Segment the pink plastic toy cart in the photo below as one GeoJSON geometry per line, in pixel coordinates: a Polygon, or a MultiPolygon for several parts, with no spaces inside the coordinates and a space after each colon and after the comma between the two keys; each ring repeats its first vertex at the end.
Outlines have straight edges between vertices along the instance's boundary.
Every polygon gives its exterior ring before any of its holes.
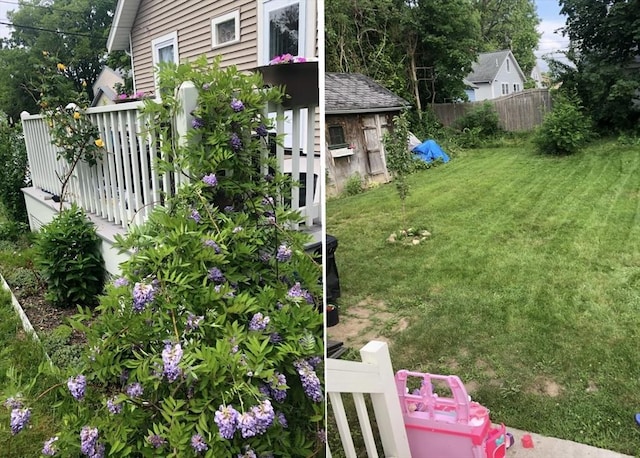
{"type": "Polygon", "coordinates": [[[397,390],[400,401],[411,452],[413,458],[504,458],[506,453],[506,429],[504,425],[492,427],[488,409],[476,402],[471,401],[460,379],[456,376],[449,376],[412,372],[400,369],[395,376],[397,390]],[[442,397],[435,393],[432,381],[446,385],[452,397],[442,397]],[[414,377],[419,379],[420,387],[409,393],[407,380],[414,377]]]}

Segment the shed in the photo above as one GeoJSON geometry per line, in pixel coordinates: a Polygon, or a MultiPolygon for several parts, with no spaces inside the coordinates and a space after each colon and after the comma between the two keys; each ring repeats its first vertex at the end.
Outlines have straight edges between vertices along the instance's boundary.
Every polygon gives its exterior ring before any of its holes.
{"type": "Polygon", "coordinates": [[[356,73],[325,73],[325,113],[326,165],[328,173],[327,193],[340,193],[349,177],[357,174],[369,181],[387,182],[390,178],[386,165],[386,157],[382,139],[385,132],[392,128],[394,116],[410,106],[409,102],[379,84],[369,77],[356,73]]]}

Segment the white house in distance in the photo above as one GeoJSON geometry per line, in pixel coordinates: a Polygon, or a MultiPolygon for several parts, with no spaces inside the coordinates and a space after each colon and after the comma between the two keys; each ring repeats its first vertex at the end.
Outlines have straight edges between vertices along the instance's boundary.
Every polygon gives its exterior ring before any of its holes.
{"type": "Polygon", "coordinates": [[[464,79],[467,86],[466,93],[470,101],[479,101],[493,99],[503,96],[522,91],[525,83],[527,79],[510,50],[499,51],[479,54],[477,62],[473,63],[472,72],[464,79]]]}

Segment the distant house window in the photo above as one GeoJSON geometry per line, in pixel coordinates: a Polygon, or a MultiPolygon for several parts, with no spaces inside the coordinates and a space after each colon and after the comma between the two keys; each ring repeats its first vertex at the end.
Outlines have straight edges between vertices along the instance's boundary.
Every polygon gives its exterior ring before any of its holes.
{"type": "Polygon", "coordinates": [[[509,84],[507,83],[502,83],[501,86],[502,95],[508,95],[509,93],[509,84]]]}
{"type": "Polygon", "coordinates": [[[329,138],[329,149],[343,148],[349,145],[345,142],[345,138],[343,126],[339,125],[328,126],[329,138]]]}
{"type": "Polygon", "coordinates": [[[303,56],[305,52],[305,23],[306,19],[305,8],[306,0],[266,0],[264,3],[263,19],[264,23],[263,29],[262,44],[264,51],[263,55],[266,63],[275,57],[284,54],[290,54],[294,56],[303,56]]]}
{"type": "Polygon", "coordinates": [[[516,83],[514,83],[513,86],[513,92],[519,92],[520,90],[520,84],[516,83]]]}
{"type": "Polygon", "coordinates": [[[212,20],[212,47],[214,48],[227,45],[241,41],[240,40],[240,22],[239,11],[237,10],[217,17],[212,20]]]}
{"type": "MultiPolygon", "coordinates": [[[[154,68],[162,62],[168,62],[177,64],[179,63],[178,42],[177,32],[173,32],[171,33],[152,40],[153,64],[154,68]]],[[[157,75],[154,74],[155,80],[156,94],[158,94],[158,84],[157,75]]]]}
{"type": "Polygon", "coordinates": [[[510,72],[510,59],[507,58],[506,61],[506,66],[507,72],[510,72]]]}

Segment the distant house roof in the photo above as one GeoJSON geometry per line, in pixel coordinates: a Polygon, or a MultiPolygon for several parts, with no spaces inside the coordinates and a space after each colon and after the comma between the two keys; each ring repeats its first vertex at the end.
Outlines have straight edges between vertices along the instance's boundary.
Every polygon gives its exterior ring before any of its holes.
{"type": "Polygon", "coordinates": [[[527,80],[513,55],[510,50],[499,51],[479,54],[477,61],[473,64],[471,73],[466,78],[467,81],[473,83],[492,83],[496,78],[497,74],[506,58],[510,57],[516,69],[521,76],[523,81],[527,80]]]}
{"type": "Polygon", "coordinates": [[[407,101],[377,83],[372,79],[364,75],[356,73],[325,73],[325,110],[327,114],[339,114],[396,111],[400,110],[411,105],[407,101]]]}
{"type": "Polygon", "coordinates": [[[129,39],[131,30],[134,23],[141,0],[118,0],[118,1],[107,43],[107,50],[110,52],[120,50],[128,50],[130,44],[129,39]]]}

